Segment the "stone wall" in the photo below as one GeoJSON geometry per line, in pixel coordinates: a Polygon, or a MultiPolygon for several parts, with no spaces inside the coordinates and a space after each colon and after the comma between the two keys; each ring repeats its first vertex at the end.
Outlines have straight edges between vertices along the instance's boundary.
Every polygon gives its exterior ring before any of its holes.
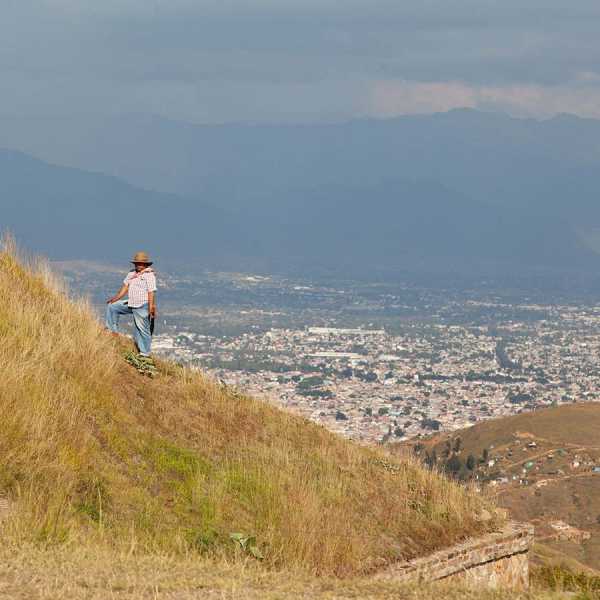
{"type": "Polygon", "coordinates": [[[509,523],[500,531],[479,538],[471,539],[428,556],[397,564],[378,574],[378,578],[401,582],[420,581],[434,581],[443,580],[472,587],[527,589],[529,584],[529,552],[533,542],[533,527],[528,524],[509,523]]]}

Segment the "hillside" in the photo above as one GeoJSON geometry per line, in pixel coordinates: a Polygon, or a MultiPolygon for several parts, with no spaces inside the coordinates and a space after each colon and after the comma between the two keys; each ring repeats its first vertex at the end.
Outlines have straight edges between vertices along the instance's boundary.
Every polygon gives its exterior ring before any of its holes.
{"type": "Polygon", "coordinates": [[[4,543],[18,548],[25,544],[70,544],[94,541],[112,548],[180,554],[194,553],[209,557],[236,557],[243,550],[269,568],[298,569],[306,573],[337,575],[365,574],[394,561],[421,554],[498,526],[499,516],[486,521],[479,518],[485,506],[481,497],[411,462],[395,460],[379,451],[358,447],[315,425],[232,390],[223,388],[199,374],[169,363],[158,363],[159,375],[151,379],[142,376],[123,359],[130,345],[103,333],[84,303],[70,301],[43,270],[32,271],[17,260],[11,249],[0,253],[0,363],[2,367],[0,442],[0,493],[9,507],[1,522],[4,543]],[[230,534],[239,534],[251,540],[234,542],[230,534]]]}
{"type": "Polygon", "coordinates": [[[514,519],[533,522],[536,526],[536,538],[543,545],[539,556],[566,556],[595,569],[600,569],[600,472],[595,472],[594,467],[600,467],[600,443],[598,437],[600,426],[600,403],[576,403],[483,422],[471,428],[435,437],[425,443],[422,453],[436,451],[439,465],[448,464],[448,447],[452,448],[450,454],[451,468],[462,466],[459,473],[462,477],[472,477],[484,482],[493,490],[499,505],[506,508],[514,519]],[[474,470],[464,468],[470,454],[473,458],[474,470]],[[459,438],[459,453],[453,452],[459,438]]]}
{"type": "Polygon", "coordinates": [[[469,198],[522,208],[530,204],[567,207],[577,201],[594,201],[593,186],[598,184],[600,121],[562,114],[551,119],[513,118],[505,114],[461,109],[437,114],[409,115],[388,119],[363,119],[344,122],[295,125],[229,123],[220,125],[204,125],[158,117],[132,114],[110,118],[96,118],[92,115],[37,119],[33,128],[29,120],[0,116],[0,146],[20,150],[51,162],[114,175],[142,188],[195,197],[209,196],[228,206],[258,199],[267,192],[303,188],[308,180],[316,187],[342,185],[357,187],[399,179],[434,181],[469,198]],[[564,196],[578,187],[579,195],[564,196]]]}
{"type": "Polygon", "coordinates": [[[398,271],[421,274],[424,267],[438,274],[457,272],[475,279],[541,267],[593,271],[598,260],[600,216],[598,209],[600,122],[563,116],[545,122],[467,110],[427,116],[302,126],[231,125],[201,126],[150,118],[118,118],[99,123],[39,120],[34,128],[0,118],[0,146],[18,148],[50,161],[52,165],[18,152],[0,151],[0,195],[3,205],[0,226],[11,230],[25,245],[56,258],[115,258],[124,252],[125,239],[134,235],[126,226],[140,214],[146,215],[160,260],[184,257],[213,266],[225,257],[252,270],[322,272],[372,279],[381,271],[398,276],[398,271]],[[110,231],[114,242],[107,248],[103,231],[110,231]],[[61,138],[61,145],[47,142],[61,138]]]}
{"type": "Polygon", "coordinates": [[[148,191],[131,185],[120,179],[98,173],[53,165],[24,154],[0,149],[0,201],[2,208],[0,227],[2,231],[10,230],[24,246],[55,258],[81,258],[112,259],[129,252],[130,246],[142,245],[148,235],[153,236],[156,254],[169,255],[169,249],[174,247],[179,256],[202,258],[233,255],[242,256],[250,251],[253,243],[251,233],[226,212],[205,201],[193,201],[171,194],[148,191]],[[145,228],[138,231],[130,224],[139,221],[140,215],[144,216],[145,228]],[[106,242],[109,231],[110,243],[106,242]]]}

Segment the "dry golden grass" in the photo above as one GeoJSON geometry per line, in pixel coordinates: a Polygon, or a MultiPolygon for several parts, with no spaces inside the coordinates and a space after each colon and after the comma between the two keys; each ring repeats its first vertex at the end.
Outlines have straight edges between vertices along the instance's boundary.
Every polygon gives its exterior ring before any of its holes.
{"type": "MultiPolygon", "coordinates": [[[[17,552],[0,551],[0,600],[190,600],[194,599],[221,600],[285,600],[294,598],[308,600],[466,600],[556,600],[567,597],[560,592],[538,591],[523,593],[507,591],[468,590],[441,584],[399,586],[389,582],[373,581],[366,578],[353,578],[342,580],[327,577],[315,578],[301,572],[268,572],[251,562],[199,560],[197,556],[174,556],[157,553],[150,555],[120,554],[97,549],[77,546],[73,548],[66,545],[54,551],[41,551],[35,547],[23,547],[17,552]]],[[[580,595],[579,600],[592,599],[592,595],[580,595]]]]}
{"type": "Polygon", "coordinates": [[[345,576],[367,573],[391,562],[419,555],[499,526],[500,516],[483,522],[479,517],[486,503],[478,495],[409,461],[392,458],[378,450],[361,448],[302,419],[215,384],[201,375],[167,362],[158,362],[159,376],[152,380],[141,376],[122,359],[129,343],[105,334],[84,302],[72,302],[42,267],[25,267],[9,246],[0,253],[0,415],[0,491],[9,497],[13,511],[0,522],[4,546],[17,549],[26,543],[39,547],[93,543],[131,554],[170,553],[237,559],[242,552],[230,538],[232,532],[256,536],[256,544],[247,544],[264,555],[263,565],[269,568],[299,570],[309,574],[345,576]]]}

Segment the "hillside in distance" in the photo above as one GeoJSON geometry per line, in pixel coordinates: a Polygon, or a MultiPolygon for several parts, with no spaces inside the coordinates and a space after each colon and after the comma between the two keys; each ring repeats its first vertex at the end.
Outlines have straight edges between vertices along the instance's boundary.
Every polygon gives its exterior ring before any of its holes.
{"type": "Polygon", "coordinates": [[[252,246],[252,235],[224,210],[202,202],[187,200],[174,195],[140,189],[114,177],[82,170],[55,166],[21,153],[0,149],[0,230],[9,231],[25,246],[36,252],[49,255],[53,258],[88,258],[113,260],[128,257],[134,249],[144,247],[152,240],[152,251],[159,255],[169,255],[179,257],[226,257],[233,254],[237,258],[249,253],[252,246]]]}
{"type": "Polygon", "coordinates": [[[377,120],[369,119],[329,124],[284,125],[248,124],[200,125],[141,115],[126,115],[110,118],[79,117],[27,120],[0,118],[0,146],[24,151],[51,162],[114,175],[142,188],[213,200],[220,205],[256,205],[266,195],[276,195],[279,202],[286,203],[285,192],[327,186],[367,187],[384,182],[404,179],[434,181],[470,199],[524,210],[531,206],[564,211],[565,205],[594,204],[598,183],[597,169],[600,163],[600,121],[564,115],[545,120],[511,118],[504,114],[461,109],[442,113],[377,120]]]}
{"type": "Polygon", "coordinates": [[[594,268],[598,256],[584,243],[576,228],[554,214],[513,210],[475,201],[432,180],[396,179],[378,183],[311,186],[275,194],[272,190],[252,203],[253,187],[246,188],[248,204],[231,203],[231,196],[202,195],[201,199],[145,190],[111,176],[52,165],[15,151],[0,151],[0,228],[10,230],[25,246],[59,259],[91,258],[113,260],[128,256],[133,248],[149,246],[156,258],[222,268],[311,273],[329,269],[342,276],[370,277],[387,270],[414,269],[470,271],[473,265],[487,265],[487,274],[496,268],[511,269],[537,265],[565,268],[594,268]]]}
{"type": "Polygon", "coordinates": [[[482,422],[470,428],[436,436],[424,442],[420,453],[422,457],[431,456],[435,450],[436,463],[439,467],[459,476],[481,482],[493,491],[499,505],[509,510],[512,518],[535,523],[537,541],[559,556],[566,556],[595,569],[600,569],[600,439],[598,433],[600,426],[600,403],[575,403],[482,422]]]}

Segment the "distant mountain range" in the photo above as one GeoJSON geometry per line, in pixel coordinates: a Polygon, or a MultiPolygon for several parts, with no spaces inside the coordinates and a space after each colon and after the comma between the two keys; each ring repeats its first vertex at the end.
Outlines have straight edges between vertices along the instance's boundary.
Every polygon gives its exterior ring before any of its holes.
{"type": "Polygon", "coordinates": [[[142,190],[113,177],[69,168],[53,166],[23,154],[10,151],[0,151],[0,227],[15,235],[19,243],[27,248],[59,259],[82,258],[101,260],[111,260],[130,256],[133,248],[147,248],[157,254],[187,260],[198,257],[211,258],[230,252],[237,257],[251,251],[248,241],[236,218],[213,206],[167,194],[142,190]]]}
{"type": "Polygon", "coordinates": [[[468,271],[475,265],[489,269],[519,269],[532,266],[573,269],[595,269],[600,248],[600,121],[564,116],[542,122],[468,110],[381,121],[369,120],[330,125],[282,126],[250,125],[199,126],[153,118],[124,118],[101,121],[47,120],[26,123],[0,119],[0,145],[19,149],[72,168],[54,166],[11,150],[0,152],[0,226],[12,228],[25,244],[56,257],[92,256],[109,258],[137,246],[151,247],[165,258],[185,257],[198,261],[239,263],[250,268],[311,270],[324,268],[352,274],[422,265],[468,271]]]}

